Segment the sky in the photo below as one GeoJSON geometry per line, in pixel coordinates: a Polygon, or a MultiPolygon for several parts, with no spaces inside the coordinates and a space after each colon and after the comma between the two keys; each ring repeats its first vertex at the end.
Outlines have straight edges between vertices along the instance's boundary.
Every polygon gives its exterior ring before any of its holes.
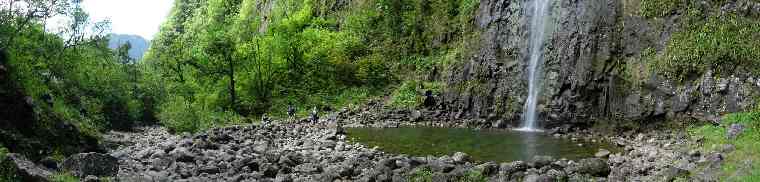
{"type": "Polygon", "coordinates": [[[142,36],[150,41],[159,30],[160,26],[168,16],[172,7],[174,0],[83,0],[82,7],[89,13],[92,20],[99,21],[110,17],[112,33],[121,34],[132,34],[142,36]]]}

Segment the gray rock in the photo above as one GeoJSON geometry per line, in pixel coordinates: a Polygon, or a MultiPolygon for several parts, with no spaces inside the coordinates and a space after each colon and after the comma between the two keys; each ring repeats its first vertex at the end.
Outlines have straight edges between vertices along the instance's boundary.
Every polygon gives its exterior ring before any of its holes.
{"type": "Polygon", "coordinates": [[[745,126],[741,124],[732,124],[728,129],[727,134],[727,138],[732,140],[737,138],[744,130],[745,126]]]}
{"type": "Polygon", "coordinates": [[[44,182],[48,181],[48,178],[52,176],[52,172],[47,170],[42,167],[36,165],[25,157],[20,154],[14,153],[8,153],[3,161],[0,161],[0,166],[3,169],[8,169],[11,171],[16,171],[15,175],[22,181],[37,181],[44,182]]]}
{"type": "Polygon", "coordinates": [[[119,166],[118,159],[109,155],[96,153],[79,153],[71,156],[65,159],[63,163],[63,169],[70,171],[74,176],[84,177],[88,175],[101,176],[115,176],[118,172],[119,166]]]}
{"type": "Polygon", "coordinates": [[[85,177],[83,181],[84,182],[98,182],[100,181],[98,177],[91,175],[89,175],[85,177]]]}
{"type": "Polygon", "coordinates": [[[608,175],[609,174],[611,170],[606,161],[606,160],[601,159],[597,158],[593,158],[589,159],[583,159],[576,164],[572,165],[568,167],[568,171],[574,172],[577,173],[588,174],[599,177],[603,177],[608,175]]]}
{"type": "Polygon", "coordinates": [[[414,110],[410,113],[409,120],[409,121],[413,122],[417,122],[421,120],[422,118],[422,113],[418,110],[414,110]]]}
{"type": "Polygon", "coordinates": [[[196,155],[188,151],[188,149],[184,147],[179,147],[177,148],[176,148],[169,153],[169,156],[173,157],[177,162],[182,162],[191,163],[195,162],[195,161],[197,157],[196,155]]]}
{"type": "Polygon", "coordinates": [[[470,156],[468,154],[461,152],[456,152],[452,157],[453,161],[456,163],[463,163],[470,162],[470,156]]]}
{"type": "Polygon", "coordinates": [[[677,178],[680,177],[685,177],[689,175],[689,171],[680,168],[674,167],[671,166],[666,169],[662,171],[658,174],[660,180],[658,181],[672,181],[677,178]]]}
{"type": "Polygon", "coordinates": [[[499,167],[496,163],[492,162],[488,162],[477,166],[473,169],[482,176],[492,176],[498,173],[499,171],[499,167]]]}
{"type": "Polygon", "coordinates": [[[605,158],[609,156],[611,152],[605,149],[599,149],[599,150],[594,156],[598,158],[605,158]]]}
{"type": "Polygon", "coordinates": [[[501,163],[500,166],[500,173],[505,175],[509,175],[515,172],[522,171],[524,171],[527,167],[527,166],[524,162],[520,161],[513,161],[515,162],[507,163],[501,163]]]}
{"type": "Polygon", "coordinates": [[[534,156],[531,162],[531,166],[538,168],[552,164],[555,160],[553,157],[549,156],[534,156]]]}

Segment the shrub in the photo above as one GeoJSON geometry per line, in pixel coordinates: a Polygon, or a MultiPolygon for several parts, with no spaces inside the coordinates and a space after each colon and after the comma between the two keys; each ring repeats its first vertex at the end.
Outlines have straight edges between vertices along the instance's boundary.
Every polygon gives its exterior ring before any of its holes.
{"type": "Polygon", "coordinates": [[[410,109],[418,106],[421,101],[421,94],[418,93],[416,88],[419,82],[410,80],[402,83],[397,89],[393,91],[390,101],[390,106],[396,108],[403,108],[410,109]]]}
{"type": "Polygon", "coordinates": [[[645,17],[651,18],[656,17],[662,17],[666,16],[670,14],[677,8],[681,5],[682,0],[642,0],[640,6],[640,14],[645,17]]]}
{"type": "Polygon", "coordinates": [[[684,80],[691,76],[703,74],[707,69],[714,69],[717,73],[724,72],[733,73],[738,68],[742,68],[755,74],[760,73],[760,60],[756,60],[760,55],[760,21],[732,15],[728,15],[723,17],[711,17],[701,24],[691,25],[687,27],[683,30],[674,34],[668,45],[666,54],[658,60],[658,67],[662,68],[662,72],[669,77],[680,80],[684,80]]]}
{"type": "Polygon", "coordinates": [[[79,178],[68,173],[56,173],[51,177],[51,181],[54,182],[79,182],[79,178]]]}
{"type": "Polygon", "coordinates": [[[246,121],[242,116],[230,111],[217,111],[205,108],[196,103],[190,102],[180,97],[175,96],[161,106],[162,109],[158,115],[160,122],[172,132],[179,133],[184,132],[188,132],[192,133],[201,131],[212,128],[226,126],[234,124],[239,124],[246,123],[246,121]]]}

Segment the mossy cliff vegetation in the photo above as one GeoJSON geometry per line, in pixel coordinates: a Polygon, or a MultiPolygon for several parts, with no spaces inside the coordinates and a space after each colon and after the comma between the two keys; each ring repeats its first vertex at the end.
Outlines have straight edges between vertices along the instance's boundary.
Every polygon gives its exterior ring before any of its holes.
{"type": "MultiPolygon", "coordinates": [[[[566,124],[579,125],[592,125],[598,122],[617,122],[624,124],[633,121],[648,123],[665,119],[684,121],[691,120],[703,120],[718,122],[723,114],[745,111],[753,107],[760,96],[758,69],[760,18],[760,2],[753,0],[725,1],[712,0],[690,1],[623,0],[610,2],[592,1],[554,1],[551,5],[552,12],[547,29],[551,32],[544,46],[544,71],[542,75],[542,93],[538,100],[539,119],[544,126],[549,128],[566,124]]],[[[470,56],[460,60],[443,77],[444,84],[440,106],[449,111],[443,117],[481,119],[494,124],[503,119],[515,126],[519,124],[527,91],[526,71],[527,63],[526,37],[530,32],[525,28],[530,17],[523,9],[527,5],[521,1],[488,0],[482,1],[476,17],[479,38],[472,45],[478,49],[470,56]]]]}

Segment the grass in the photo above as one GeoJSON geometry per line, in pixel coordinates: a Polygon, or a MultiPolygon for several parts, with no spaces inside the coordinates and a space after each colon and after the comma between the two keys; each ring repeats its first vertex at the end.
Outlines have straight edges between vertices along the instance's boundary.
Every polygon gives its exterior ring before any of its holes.
{"type": "Polygon", "coordinates": [[[721,171],[719,175],[722,178],[721,181],[760,181],[760,111],[753,111],[755,112],[738,113],[727,115],[723,122],[718,126],[709,125],[698,127],[693,127],[688,130],[691,137],[704,137],[704,143],[700,146],[694,146],[704,151],[714,151],[720,149],[720,147],[726,144],[731,144],[735,146],[736,150],[727,154],[724,162],[721,167],[721,171]],[[744,124],[745,130],[736,139],[730,140],[726,137],[727,129],[732,124],[744,124]]]}
{"type": "MultiPolygon", "coordinates": [[[[413,182],[433,182],[433,173],[431,169],[426,167],[424,168],[418,169],[409,176],[408,181],[413,182]]],[[[487,181],[487,178],[476,171],[472,170],[457,179],[458,182],[483,182],[487,181]]]]}
{"type": "Polygon", "coordinates": [[[79,178],[76,177],[68,173],[56,173],[51,177],[51,181],[54,182],[79,182],[79,178]]]}
{"type": "Polygon", "coordinates": [[[412,175],[410,176],[408,181],[413,182],[433,182],[432,175],[433,177],[433,173],[431,169],[429,168],[421,168],[423,169],[419,169],[412,173],[412,175]]]}

